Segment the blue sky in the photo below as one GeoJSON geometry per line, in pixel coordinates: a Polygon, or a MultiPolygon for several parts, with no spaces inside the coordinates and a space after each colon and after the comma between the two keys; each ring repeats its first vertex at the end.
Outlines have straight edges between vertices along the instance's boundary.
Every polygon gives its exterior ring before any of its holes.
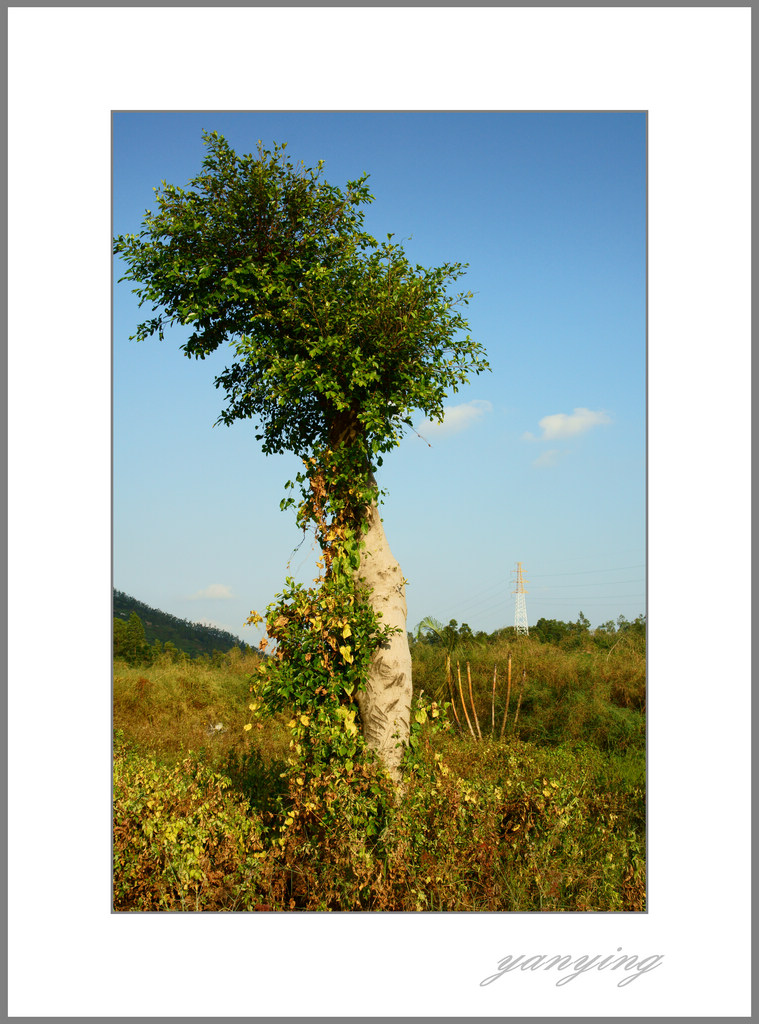
{"type": "MultiPolygon", "coordinates": [[[[183,185],[198,171],[203,157],[202,130],[218,130],[238,152],[254,152],[257,140],[287,142],[290,156],[311,166],[323,158],[326,179],[340,186],[366,170],[375,200],[366,210],[366,228],[379,239],[393,231],[413,261],[430,266],[452,261],[470,264],[461,285],[475,294],[467,310],[472,335],[486,347],[492,369],[450,398],[444,424],[422,424],[385,461],[378,483],[388,491],[382,511],[389,542],[407,577],[408,629],[427,615],[489,631],[514,622],[514,568],[523,563],[529,624],[541,617],[575,620],[581,610],[593,624],[645,612],[645,295],[646,123],[642,113],[118,113],[113,118],[113,234],[136,232],[161,180],[183,185]]],[[[164,341],[128,342],[140,315],[129,282],[114,286],[114,587],[190,621],[210,621],[254,643],[259,635],[242,625],[252,609],[263,611],[290,574],[308,582],[314,557],[312,541],[295,529],[292,512],[279,512],[284,483],[300,468],[294,457],[263,457],[251,423],[212,427],[223,403],[212,378],[231,361],[228,349],[203,362],[189,362],[179,351],[186,331],[174,330],[164,341]]]]}

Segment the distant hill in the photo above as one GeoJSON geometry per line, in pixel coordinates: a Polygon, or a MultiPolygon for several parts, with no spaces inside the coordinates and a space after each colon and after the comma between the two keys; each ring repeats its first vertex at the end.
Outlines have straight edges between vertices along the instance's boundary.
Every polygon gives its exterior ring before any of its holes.
{"type": "Polygon", "coordinates": [[[113,589],[113,616],[126,621],[134,611],[140,619],[144,627],[146,641],[151,646],[157,639],[162,643],[170,641],[180,650],[193,657],[203,654],[211,655],[214,650],[226,652],[237,646],[244,651],[254,650],[231,633],[216,627],[191,622],[151,607],[136,599],[120,591],[113,589]]]}

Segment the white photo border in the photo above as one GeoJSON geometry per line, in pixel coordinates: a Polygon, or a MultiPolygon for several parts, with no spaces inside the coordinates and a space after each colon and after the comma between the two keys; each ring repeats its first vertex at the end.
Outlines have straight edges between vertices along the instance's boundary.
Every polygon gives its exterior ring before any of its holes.
{"type": "Polygon", "coordinates": [[[750,1014],[748,781],[750,768],[749,563],[750,8],[48,8],[9,9],[9,818],[9,1014],[36,1016],[543,1016],[742,1016],[750,1014]],[[110,111],[127,110],[647,110],[649,146],[649,422],[650,910],[643,915],[289,915],[115,915],[110,913],[110,330],[110,111]],[[641,956],[664,954],[662,966],[623,990],[601,974],[558,989],[552,978],[527,971],[479,986],[507,954],[612,954],[618,947],[641,956]],[[715,580],[724,596],[729,643],[713,631],[715,580]],[[73,652],[70,610],[78,610],[73,652]]]}

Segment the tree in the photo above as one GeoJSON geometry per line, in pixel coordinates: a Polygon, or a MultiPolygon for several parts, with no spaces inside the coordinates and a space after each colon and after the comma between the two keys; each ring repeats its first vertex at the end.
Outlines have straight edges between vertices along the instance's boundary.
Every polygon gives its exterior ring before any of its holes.
{"type": "Polygon", "coordinates": [[[582,633],[588,633],[590,628],[590,620],[580,611],[577,622],[575,625],[578,631],[582,633]]]}
{"type": "MultiPolygon", "coordinates": [[[[441,646],[445,648],[447,655],[451,656],[458,645],[465,645],[472,642],[475,638],[470,626],[464,622],[460,627],[456,620],[451,619],[447,626],[432,617],[427,617],[418,624],[416,638],[432,646],[441,646]]],[[[480,636],[487,636],[481,632],[480,636]]]]}
{"type": "Polygon", "coordinates": [[[432,646],[444,647],[449,656],[455,647],[458,640],[458,625],[456,620],[450,620],[448,626],[444,626],[441,622],[431,617],[426,617],[417,626],[416,638],[432,646]]]}
{"type": "Polygon", "coordinates": [[[558,644],[571,633],[571,625],[559,620],[549,620],[541,617],[530,630],[530,635],[535,637],[543,643],[558,644]]]}
{"type": "Polygon", "coordinates": [[[406,630],[405,580],[383,534],[375,472],[411,424],[412,411],[441,421],[446,394],[488,367],[481,346],[460,334],[468,327],[458,310],[472,295],[448,293],[465,268],[459,263],[428,269],[412,265],[391,234],[380,244],[363,230],[363,206],[373,200],[364,175],[340,189],[323,180],[321,160],[316,169],[290,163],[282,144],[239,157],[218,133],[204,133],[207,152],[200,172],[185,189],[164,183],[156,193],[157,211],[146,213],[141,234],[117,237],[113,251],[124,259],[141,304],[151,303],[154,316],[139,325],[134,338],[163,337],[166,324],[186,324],[192,332],[182,349],[187,357],[204,358],[225,342],[231,343],[235,359],[214,381],[226,398],[218,423],[254,418],[264,453],[295,452],[305,464],[297,479],[301,498],[286,497],[281,506],[297,505],[298,523],[315,528],[322,552],[317,590],[297,587],[291,579],[266,616],[268,637],[277,641],[276,655],[262,669],[269,681],[261,689],[267,706],[290,701],[314,744],[316,721],[352,722],[357,702],[364,737],[396,778],[409,729],[411,666],[406,630]]]}
{"type": "Polygon", "coordinates": [[[136,612],[132,612],[127,622],[115,617],[113,623],[113,657],[132,663],[138,663],[150,657],[150,649],[146,642],[144,626],[136,612]]]}

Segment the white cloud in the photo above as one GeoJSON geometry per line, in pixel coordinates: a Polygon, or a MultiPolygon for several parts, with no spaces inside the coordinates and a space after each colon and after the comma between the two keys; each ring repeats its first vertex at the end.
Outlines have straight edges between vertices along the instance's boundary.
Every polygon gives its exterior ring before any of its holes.
{"type": "MultiPolygon", "coordinates": [[[[554,440],[570,437],[584,432],[596,426],[611,423],[610,417],[603,411],[595,412],[581,407],[575,408],[573,414],[558,413],[543,417],[539,422],[542,433],[538,440],[554,440]]],[[[535,436],[528,432],[522,436],[527,440],[536,440],[535,436]]]]}
{"type": "Polygon", "coordinates": [[[542,453],[538,458],[534,460],[533,465],[537,467],[550,467],[556,465],[560,454],[559,450],[555,449],[550,449],[542,453]]]}
{"type": "Polygon", "coordinates": [[[417,427],[420,434],[425,435],[444,436],[460,432],[481,419],[484,415],[492,410],[492,404],[485,400],[473,400],[457,405],[444,407],[444,417],[442,422],[423,420],[417,427]]]}
{"type": "Polygon", "coordinates": [[[234,596],[230,587],[226,585],[216,583],[210,585],[204,589],[198,591],[190,597],[191,600],[202,599],[230,599],[234,596]]]}

